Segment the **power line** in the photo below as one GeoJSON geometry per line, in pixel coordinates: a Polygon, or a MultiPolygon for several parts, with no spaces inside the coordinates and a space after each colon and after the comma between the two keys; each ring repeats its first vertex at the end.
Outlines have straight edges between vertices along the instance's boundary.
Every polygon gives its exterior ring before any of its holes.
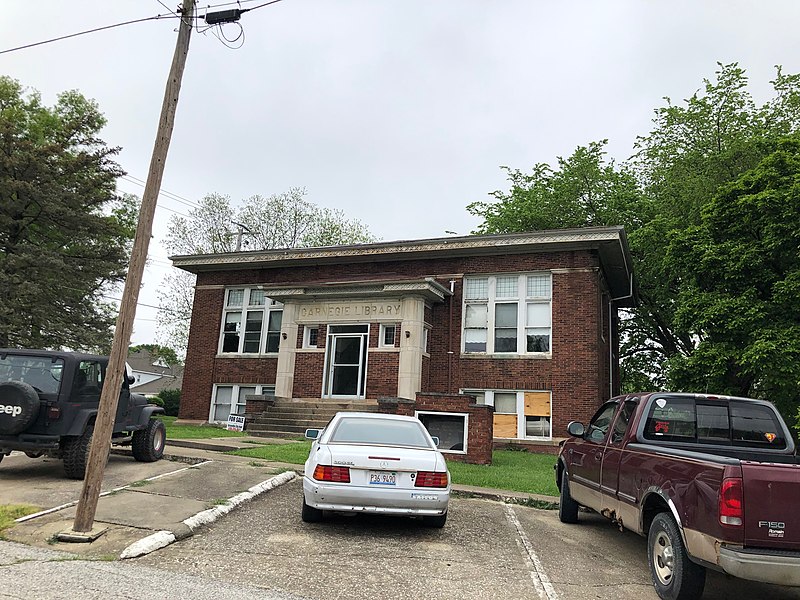
{"type": "Polygon", "coordinates": [[[33,43],[0,51],[0,54],[8,53],[37,46],[67,39],[87,34],[132,24],[148,21],[175,17],[171,15],[160,15],[132,20],[70,34],[33,43]]]}
{"type": "MultiPolygon", "coordinates": [[[[201,205],[193,201],[172,192],[170,192],[162,188],[159,190],[159,194],[168,198],[195,208],[201,208],[201,205]]],[[[122,176],[122,179],[143,187],[145,185],[145,181],[129,174],[122,176]]]]}

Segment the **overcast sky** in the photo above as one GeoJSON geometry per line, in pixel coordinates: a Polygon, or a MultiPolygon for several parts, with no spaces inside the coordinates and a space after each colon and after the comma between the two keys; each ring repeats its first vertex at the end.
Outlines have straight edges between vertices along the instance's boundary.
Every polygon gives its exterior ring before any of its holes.
{"type": "MultiPolygon", "coordinates": [[[[193,34],[162,190],[194,202],[211,191],[229,195],[235,202],[254,194],[270,195],[296,186],[308,188],[307,200],[362,220],[377,237],[388,241],[470,233],[478,224],[464,206],[507,186],[500,164],[523,169],[570,154],[576,146],[608,137],[610,155],[622,161],[630,156],[636,136],[649,132],[654,109],[668,96],[677,101],[697,90],[720,62],[739,62],[749,73],[757,102],[767,98],[777,63],[788,73],[800,72],[800,0],[525,0],[284,0],[242,15],[244,43],[237,51],[227,48],[210,32],[193,34]]],[[[109,121],[102,136],[109,145],[123,147],[119,162],[132,178],[145,179],[176,35],[177,19],[142,22],[0,56],[0,72],[40,91],[49,105],[62,90],[75,89],[96,100],[109,121]]],[[[120,22],[168,12],[157,0],[2,0],[0,50],[120,22]]],[[[161,196],[141,303],[157,304],[155,290],[169,267],[161,242],[172,210],[186,214],[191,207],[161,196]]],[[[135,343],[153,342],[156,310],[140,305],[133,338],[135,343]]],[[[141,195],[142,187],[123,179],[119,190],[141,195]]],[[[231,40],[239,34],[238,25],[225,25],[223,31],[231,40]]],[[[262,0],[241,3],[252,8],[262,0]]]]}

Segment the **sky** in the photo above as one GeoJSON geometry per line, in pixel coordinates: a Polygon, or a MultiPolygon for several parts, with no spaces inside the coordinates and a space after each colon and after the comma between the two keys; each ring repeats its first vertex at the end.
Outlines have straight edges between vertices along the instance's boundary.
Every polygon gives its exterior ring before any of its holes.
{"type": "MultiPolygon", "coordinates": [[[[592,141],[607,139],[609,156],[622,162],[632,154],[636,136],[649,133],[654,111],[668,96],[677,103],[702,87],[703,78],[713,78],[717,63],[737,62],[748,72],[755,101],[767,100],[778,63],[786,73],[800,73],[800,3],[796,0],[491,0],[283,0],[241,15],[242,38],[232,44],[221,42],[215,31],[234,41],[241,31],[236,24],[193,33],[162,188],[132,343],[156,341],[157,288],[171,267],[162,243],[171,216],[190,212],[192,203],[213,192],[229,195],[234,204],[254,194],[269,195],[297,187],[307,188],[307,200],[323,207],[341,209],[384,241],[469,234],[480,223],[465,210],[470,202],[488,200],[490,191],[509,189],[501,165],[525,171],[540,162],[549,163],[592,141]]],[[[122,147],[118,162],[129,175],[119,182],[119,191],[140,195],[150,159],[167,76],[175,45],[177,19],[160,19],[115,28],[0,55],[0,72],[39,92],[48,105],[64,90],[75,89],[96,100],[109,122],[101,135],[110,146],[122,147]]],[[[4,0],[0,24],[0,50],[140,18],[168,14],[179,2],[152,0],[4,0]]],[[[212,0],[198,6],[201,14],[227,0],[212,0]]],[[[240,7],[255,8],[266,0],[247,0],[240,7]]]]}

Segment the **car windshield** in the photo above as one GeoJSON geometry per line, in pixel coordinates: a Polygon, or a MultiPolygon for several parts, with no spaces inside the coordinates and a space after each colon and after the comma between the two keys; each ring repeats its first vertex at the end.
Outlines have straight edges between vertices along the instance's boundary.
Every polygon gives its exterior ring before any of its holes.
{"type": "Polygon", "coordinates": [[[413,421],[373,418],[346,417],[341,420],[333,432],[329,441],[331,443],[341,443],[368,444],[432,448],[421,424],[413,421]]]}
{"type": "Polygon", "coordinates": [[[20,381],[30,385],[40,392],[49,394],[58,392],[64,370],[64,363],[62,359],[55,359],[48,357],[41,357],[8,354],[0,356],[0,381],[20,381]]]}

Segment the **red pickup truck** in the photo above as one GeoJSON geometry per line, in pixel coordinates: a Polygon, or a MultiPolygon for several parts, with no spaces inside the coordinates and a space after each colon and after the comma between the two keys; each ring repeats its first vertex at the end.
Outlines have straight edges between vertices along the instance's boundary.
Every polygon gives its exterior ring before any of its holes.
{"type": "Polygon", "coordinates": [[[665,392],[622,396],[608,401],[597,412],[587,426],[573,421],[567,428],[572,437],[562,444],[555,469],[560,493],[559,516],[563,523],[576,523],[582,505],[647,538],[648,560],[656,592],[664,599],[683,600],[702,597],[707,567],[741,578],[784,585],[800,586],[800,466],[789,430],[771,402],[744,398],[665,392]]]}

